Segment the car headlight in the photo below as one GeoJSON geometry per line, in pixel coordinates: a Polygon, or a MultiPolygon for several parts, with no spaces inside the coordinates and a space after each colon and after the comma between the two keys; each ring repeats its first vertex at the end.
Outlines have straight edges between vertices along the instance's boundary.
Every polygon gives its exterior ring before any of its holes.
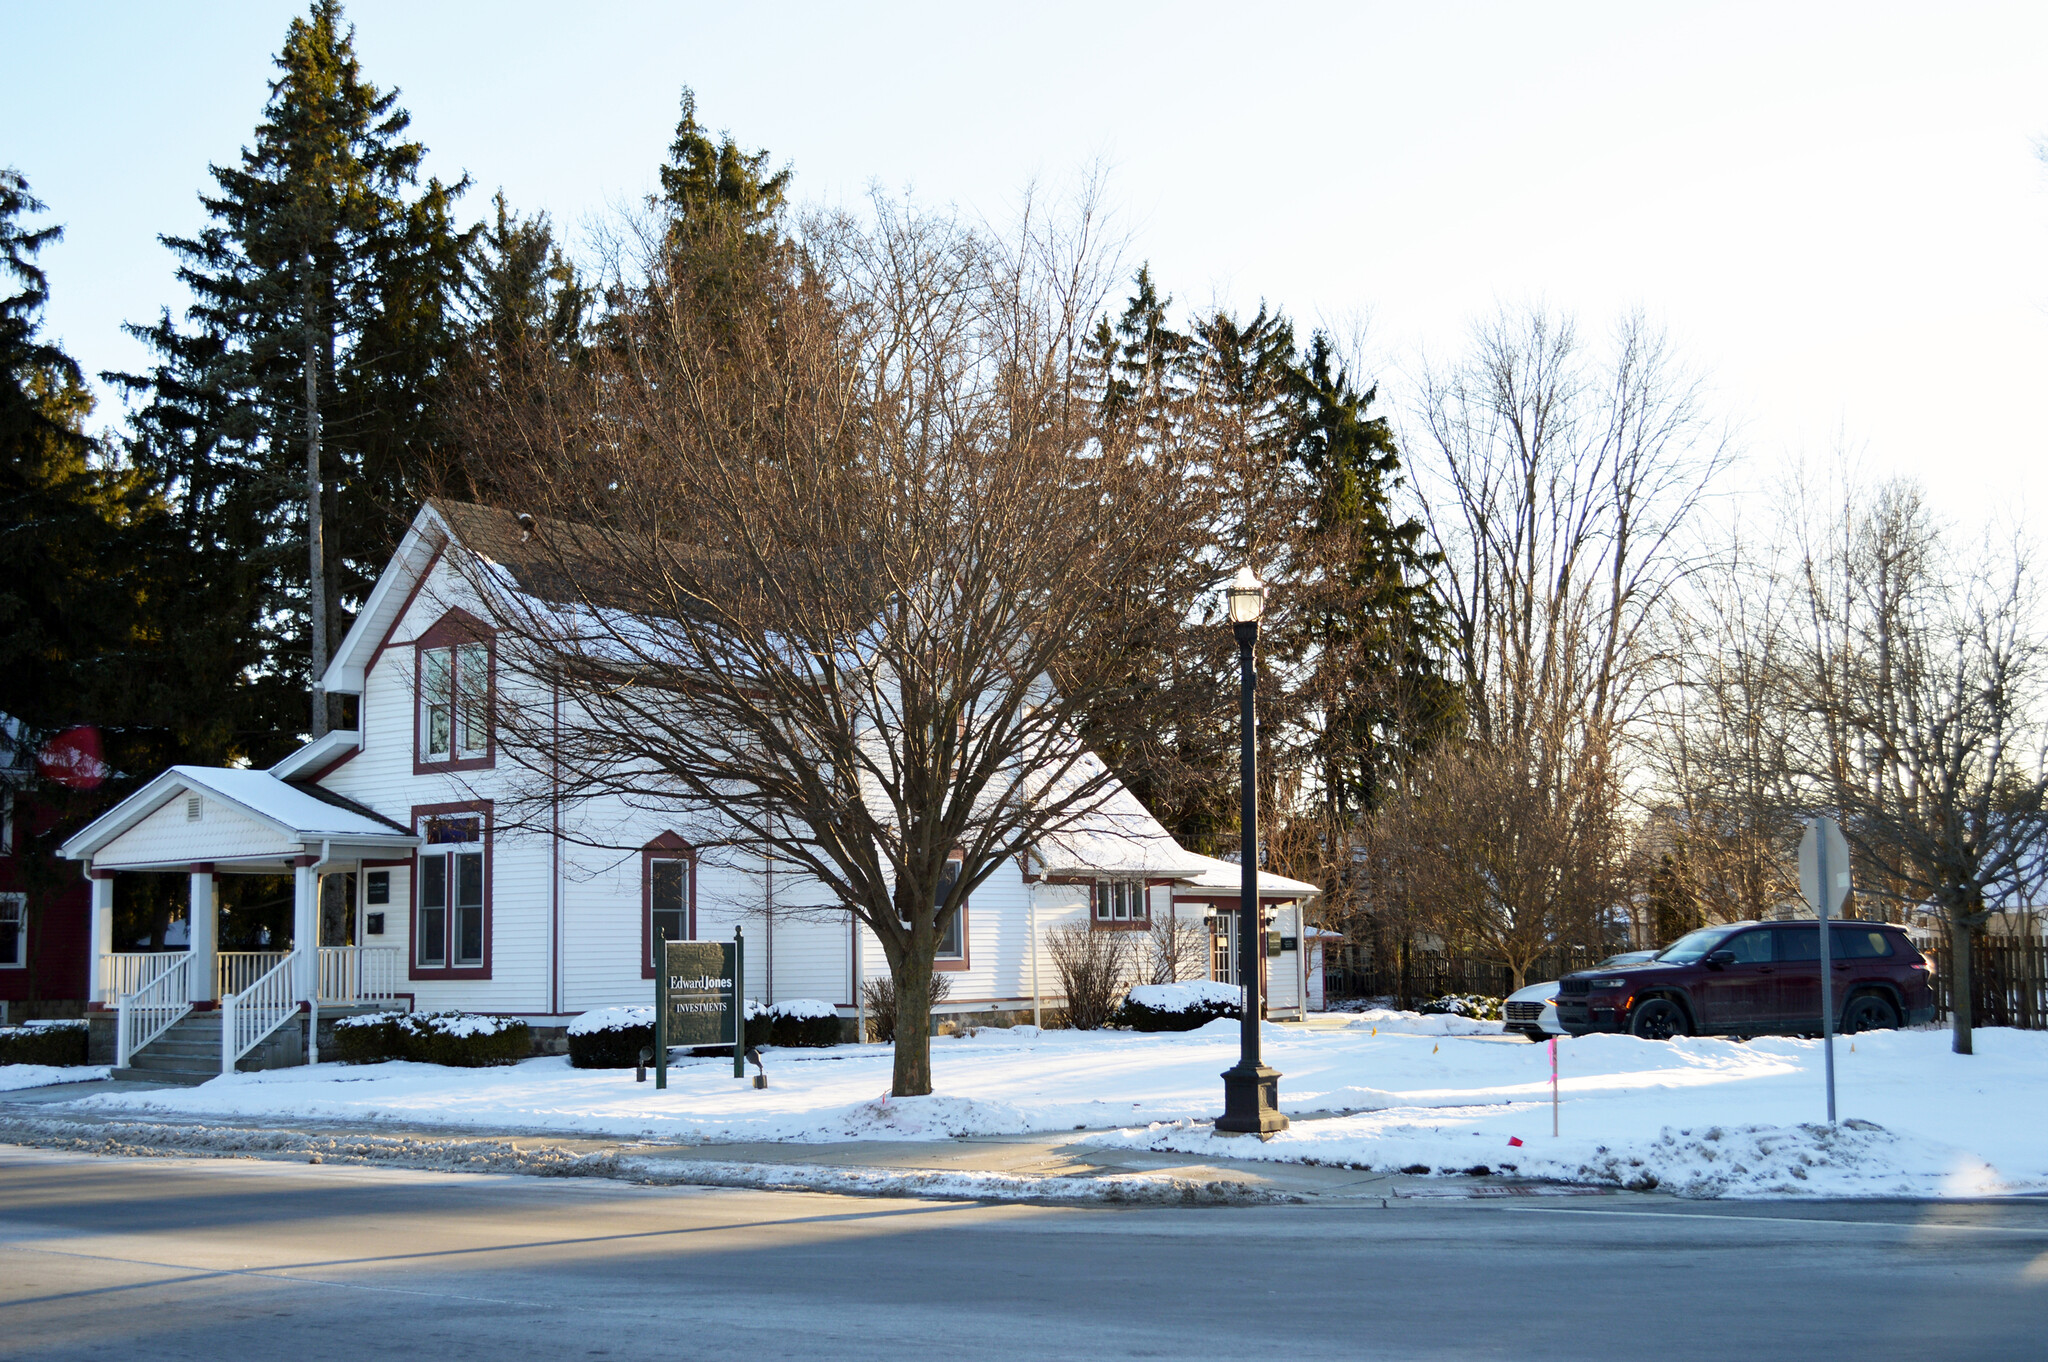
{"type": "Polygon", "coordinates": [[[1628,981],[1623,978],[1598,978],[1590,981],[1592,988],[1610,989],[1626,987],[1628,981]]]}

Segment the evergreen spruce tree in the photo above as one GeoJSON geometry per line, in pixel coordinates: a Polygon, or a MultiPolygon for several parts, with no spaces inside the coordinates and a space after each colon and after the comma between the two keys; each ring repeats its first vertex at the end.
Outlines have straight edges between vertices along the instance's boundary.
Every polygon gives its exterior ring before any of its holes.
{"type": "Polygon", "coordinates": [[[673,232],[683,234],[713,223],[726,223],[748,233],[768,233],[786,205],[786,192],[794,172],[788,167],[768,174],[769,154],[766,150],[744,151],[729,133],[721,133],[715,142],[697,121],[695,92],[686,86],[681,92],[681,115],[665,162],[659,173],[661,192],[655,202],[669,213],[673,232]]]}
{"type": "Polygon", "coordinates": [[[160,480],[188,537],[170,556],[203,593],[221,595],[204,670],[238,677],[229,746],[255,759],[289,747],[300,726],[285,698],[312,689],[311,730],[324,733],[331,716],[319,686],[330,646],[386,558],[417,493],[446,461],[433,408],[454,341],[453,299],[469,237],[452,223],[453,202],[467,185],[420,178],[425,147],[406,136],[410,117],[363,75],[337,0],[318,0],[288,31],[261,124],[236,165],[212,168],[217,192],[201,197],[211,221],[193,237],[166,237],[194,299],[181,328],[167,316],[137,331],[159,356],[152,374],[128,380],[144,396],[134,424],[133,455],[160,480]]]}

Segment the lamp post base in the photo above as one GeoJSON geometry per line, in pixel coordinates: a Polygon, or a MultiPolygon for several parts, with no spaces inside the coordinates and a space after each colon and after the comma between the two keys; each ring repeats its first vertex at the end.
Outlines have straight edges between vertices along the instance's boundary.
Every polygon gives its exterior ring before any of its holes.
{"type": "Polygon", "coordinates": [[[1225,1090],[1225,1112],[1214,1121],[1214,1129],[1219,1134],[1246,1134],[1269,1135],[1288,1128],[1289,1121],[1277,1108],[1277,1083],[1280,1073],[1263,1064],[1249,1065],[1241,1063],[1222,1073],[1225,1090]]]}

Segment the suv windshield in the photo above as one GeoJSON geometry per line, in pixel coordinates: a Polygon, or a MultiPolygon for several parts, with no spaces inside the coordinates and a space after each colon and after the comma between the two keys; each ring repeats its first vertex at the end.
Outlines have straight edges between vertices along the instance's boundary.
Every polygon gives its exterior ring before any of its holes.
{"type": "Polygon", "coordinates": [[[1697,963],[1731,933],[1729,928],[1721,927],[1697,930],[1688,934],[1662,951],[1656,958],[1660,960],[1684,964],[1697,963]]]}

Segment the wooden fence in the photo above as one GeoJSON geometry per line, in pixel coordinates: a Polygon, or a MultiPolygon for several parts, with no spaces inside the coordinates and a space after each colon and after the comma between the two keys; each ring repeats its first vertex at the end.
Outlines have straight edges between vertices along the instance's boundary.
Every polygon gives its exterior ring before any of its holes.
{"type": "MultiPolygon", "coordinates": [[[[1979,938],[1974,944],[1971,960],[1972,1024],[2048,1030],[2048,945],[2021,941],[1979,938]]],[[[1934,986],[1938,1018],[1945,1020],[1951,1015],[1948,985],[1948,948],[1944,942],[1933,951],[1935,965],[1934,986]]]]}
{"type": "MultiPolygon", "coordinates": [[[[1513,991],[1513,973],[1501,962],[1459,955],[1344,945],[1325,952],[1324,996],[1326,1005],[1351,999],[1392,998],[1398,1007],[1413,1008],[1424,1001],[1448,994],[1475,994],[1501,998],[1513,991]]],[[[1606,953],[1568,952],[1561,959],[1539,958],[1525,973],[1525,984],[1552,979],[1596,964],[1606,953]]]]}

